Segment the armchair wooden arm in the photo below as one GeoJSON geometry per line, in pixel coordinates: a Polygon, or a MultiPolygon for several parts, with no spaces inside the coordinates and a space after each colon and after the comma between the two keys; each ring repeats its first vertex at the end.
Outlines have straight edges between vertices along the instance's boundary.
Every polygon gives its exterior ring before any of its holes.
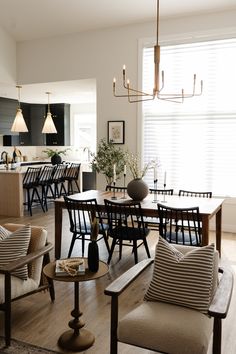
{"type": "Polygon", "coordinates": [[[149,265],[153,263],[154,260],[149,258],[142,261],[136,264],[131,268],[111,283],[104,291],[105,294],[111,296],[111,316],[110,339],[111,337],[110,346],[110,353],[117,354],[117,337],[118,315],[118,296],[138,277],[149,265]]]}
{"type": "Polygon", "coordinates": [[[233,284],[233,275],[230,269],[225,267],[220,267],[219,269],[219,273],[223,273],[211,303],[208,312],[210,316],[222,318],[226,318],[232,294],[233,284]]]}
{"type": "Polygon", "coordinates": [[[136,279],[149,265],[153,263],[154,260],[149,258],[142,261],[136,264],[111,283],[104,291],[105,294],[111,296],[118,296],[136,279]]]}
{"type": "Polygon", "coordinates": [[[213,345],[213,354],[219,354],[221,349],[222,325],[221,320],[227,316],[228,311],[232,294],[233,286],[233,275],[230,269],[225,267],[219,268],[219,273],[222,273],[222,275],[219,283],[211,303],[208,312],[210,316],[214,317],[213,345]]]}

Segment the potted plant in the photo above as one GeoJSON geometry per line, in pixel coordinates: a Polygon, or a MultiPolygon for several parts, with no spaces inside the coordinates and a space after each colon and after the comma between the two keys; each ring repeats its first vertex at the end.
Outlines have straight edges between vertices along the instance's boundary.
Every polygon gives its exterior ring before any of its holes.
{"type": "Polygon", "coordinates": [[[148,195],[149,191],[148,185],[143,180],[143,178],[147,172],[149,168],[153,168],[154,164],[154,161],[151,161],[145,164],[143,168],[140,168],[140,161],[137,155],[127,152],[126,155],[126,160],[131,173],[133,178],[134,179],[130,181],[127,186],[127,192],[130,197],[135,200],[140,201],[142,200],[148,195]]]}
{"type": "Polygon", "coordinates": [[[45,153],[50,159],[51,157],[51,162],[53,165],[60,164],[62,161],[61,154],[66,155],[67,151],[71,149],[69,148],[68,148],[61,150],[55,149],[55,150],[48,148],[47,149],[42,151],[45,153]]]}
{"type": "Polygon", "coordinates": [[[117,180],[123,171],[125,163],[125,154],[122,149],[117,147],[111,142],[107,142],[103,138],[98,145],[97,154],[91,153],[92,158],[93,158],[91,163],[93,171],[104,174],[108,185],[111,185],[113,178],[113,172],[114,164],[116,167],[116,174],[117,180]]]}

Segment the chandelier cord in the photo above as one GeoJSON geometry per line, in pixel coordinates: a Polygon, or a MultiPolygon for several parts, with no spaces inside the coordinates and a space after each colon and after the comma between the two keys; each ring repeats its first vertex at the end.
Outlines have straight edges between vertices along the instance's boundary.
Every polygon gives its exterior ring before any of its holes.
{"type": "Polygon", "coordinates": [[[157,22],[156,27],[156,45],[159,45],[159,20],[158,22],[159,16],[159,0],[157,0],[157,11],[156,13],[157,15],[156,20],[157,18],[156,24],[157,22]]]}
{"type": "Polygon", "coordinates": [[[21,109],[20,100],[20,89],[23,87],[19,85],[16,86],[18,90],[18,109],[21,109]]]}
{"type": "Polygon", "coordinates": [[[48,112],[46,113],[50,113],[50,100],[49,95],[50,97],[51,92],[46,92],[46,93],[48,96],[48,112]]]}

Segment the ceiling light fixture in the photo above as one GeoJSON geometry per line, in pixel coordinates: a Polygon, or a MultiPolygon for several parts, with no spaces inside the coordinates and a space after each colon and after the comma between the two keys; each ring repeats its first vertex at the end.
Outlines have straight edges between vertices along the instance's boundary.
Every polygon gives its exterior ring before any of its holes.
{"type": "Polygon", "coordinates": [[[159,0],[157,0],[157,15],[156,44],[154,47],[154,70],[155,68],[154,77],[154,86],[153,91],[149,93],[138,90],[131,87],[130,80],[126,78],[126,68],[124,64],[123,69],[123,87],[127,90],[127,94],[116,94],[116,78],[113,79],[113,95],[116,97],[127,97],[129,102],[131,103],[157,99],[173,102],[179,103],[183,103],[184,99],[189,98],[196,96],[200,96],[203,91],[203,82],[201,79],[200,86],[200,92],[196,92],[196,74],[194,74],[193,81],[193,89],[191,93],[185,93],[183,88],[180,93],[162,93],[164,86],[164,71],[161,72],[161,87],[159,82],[160,80],[160,57],[159,34],[159,0]]]}
{"type": "Polygon", "coordinates": [[[20,104],[20,89],[23,87],[18,85],[16,87],[18,90],[18,106],[15,118],[12,126],[11,129],[12,132],[28,132],[28,129],[23,116],[22,111],[20,104]]]}
{"type": "Polygon", "coordinates": [[[57,133],[56,127],[55,127],[50,110],[50,108],[49,95],[51,94],[50,92],[46,92],[46,93],[48,96],[48,110],[47,114],[42,131],[42,133],[52,134],[53,133],[57,133]]]}

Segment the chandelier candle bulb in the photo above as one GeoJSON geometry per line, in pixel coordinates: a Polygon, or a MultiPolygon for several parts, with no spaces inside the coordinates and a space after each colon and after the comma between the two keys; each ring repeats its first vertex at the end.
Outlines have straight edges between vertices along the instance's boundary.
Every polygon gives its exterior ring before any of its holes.
{"type": "Polygon", "coordinates": [[[165,170],[164,177],[164,185],[166,185],[166,180],[167,174],[165,170]]]}
{"type": "Polygon", "coordinates": [[[113,78],[113,94],[115,94],[116,78],[113,78]]]}
{"type": "Polygon", "coordinates": [[[127,171],[126,170],[126,165],[124,165],[124,174],[125,176],[127,171]]]}
{"type": "Polygon", "coordinates": [[[113,167],[113,183],[117,182],[116,181],[116,164],[114,164],[113,167]]]}
{"type": "Polygon", "coordinates": [[[154,169],[154,183],[157,179],[157,171],[155,166],[154,169]]]}

